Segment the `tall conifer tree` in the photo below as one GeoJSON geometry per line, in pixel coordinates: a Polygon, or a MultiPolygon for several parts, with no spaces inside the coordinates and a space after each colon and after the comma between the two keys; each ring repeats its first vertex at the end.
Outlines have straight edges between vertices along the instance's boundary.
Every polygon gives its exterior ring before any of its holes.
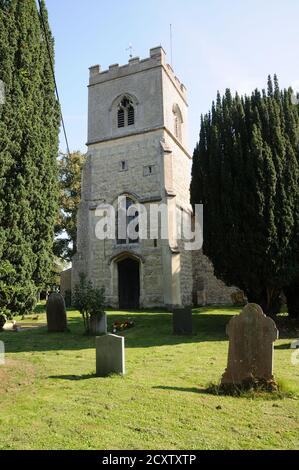
{"type": "Polygon", "coordinates": [[[298,243],[299,150],[299,125],[298,110],[292,103],[290,90],[280,91],[276,75],[273,83],[269,76],[267,93],[256,90],[252,95],[240,98],[237,94],[233,99],[228,89],[222,100],[218,94],[216,103],[212,107],[212,113],[202,118],[199,144],[195,148],[192,175],[191,196],[193,204],[201,202],[204,204],[204,252],[213,262],[216,275],[229,285],[235,285],[244,290],[250,300],[261,304],[267,314],[279,311],[279,297],[281,290],[293,280],[299,272],[298,243]]]}
{"type": "MultiPolygon", "coordinates": [[[[56,161],[58,150],[59,113],[44,32],[35,0],[0,0],[0,21],[3,26],[0,30],[0,79],[5,83],[5,102],[0,111],[0,166],[0,224],[1,228],[0,257],[0,283],[0,308],[6,308],[13,313],[24,313],[30,310],[34,303],[37,291],[46,283],[51,271],[51,264],[54,222],[57,209],[57,165],[56,161]]],[[[53,43],[49,33],[52,55],[53,43]]]]}

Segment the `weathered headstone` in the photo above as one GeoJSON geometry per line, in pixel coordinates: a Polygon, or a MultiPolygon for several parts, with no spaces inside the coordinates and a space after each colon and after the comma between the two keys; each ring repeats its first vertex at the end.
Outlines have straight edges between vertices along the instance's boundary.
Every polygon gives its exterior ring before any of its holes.
{"type": "Polygon", "coordinates": [[[105,312],[104,314],[100,316],[96,315],[92,315],[90,319],[90,331],[92,335],[107,334],[107,316],[105,312]]]}
{"type": "Polygon", "coordinates": [[[52,293],[48,299],[46,308],[48,329],[49,332],[63,332],[67,331],[67,320],[65,304],[63,297],[58,293],[52,293]]]}
{"type": "Polygon", "coordinates": [[[192,307],[182,307],[178,308],[174,308],[173,311],[173,330],[174,334],[181,335],[192,335],[193,330],[192,319],[192,307]]]}
{"type": "Polygon", "coordinates": [[[227,368],[222,377],[222,384],[236,384],[240,385],[254,379],[258,381],[269,381],[273,379],[273,343],[278,337],[278,331],[273,320],[265,315],[259,305],[255,304],[249,304],[245,306],[240,315],[234,316],[227,325],[227,333],[229,337],[229,347],[227,368]]]}
{"type": "Polygon", "coordinates": [[[96,340],[96,375],[100,377],[105,377],[113,373],[125,375],[125,358],[124,337],[119,336],[112,334],[106,334],[108,335],[97,337],[96,340]]]}

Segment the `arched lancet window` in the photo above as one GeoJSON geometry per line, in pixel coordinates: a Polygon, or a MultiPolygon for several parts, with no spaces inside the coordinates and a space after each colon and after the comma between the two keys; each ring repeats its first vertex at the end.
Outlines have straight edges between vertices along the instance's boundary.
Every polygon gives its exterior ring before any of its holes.
{"type": "Polygon", "coordinates": [[[178,105],[177,104],[173,106],[174,124],[174,134],[177,139],[181,142],[182,140],[182,125],[183,121],[182,114],[178,105]]]}
{"type": "Polygon", "coordinates": [[[117,118],[118,128],[122,128],[127,126],[131,126],[135,124],[135,109],[133,103],[133,102],[129,97],[125,96],[121,101],[118,107],[117,118]]]}
{"type": "Polygon", "coordinates": [[[117,244],[135,244],[139,242],[139,224],[134,224],[134,220],[138,218],[139,215],[137,210],[133,210],[128,214],[129,208],[135,204],[134,200],[127,196],[122,199],[120,206],[117,211],[116,224],[116,236],[117,244]],[[128,228],[130,223],[132,223],[131,227],[135,226],[134,236],[130,237],[130,233],[128,233],[128,228]],[[122,214],[119,214],[121,210],[122,214]]]}

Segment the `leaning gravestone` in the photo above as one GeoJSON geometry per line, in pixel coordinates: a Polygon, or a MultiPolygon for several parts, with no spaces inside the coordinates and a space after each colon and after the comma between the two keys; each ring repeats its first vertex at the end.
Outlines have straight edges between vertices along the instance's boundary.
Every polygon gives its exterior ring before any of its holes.
{"type": "Polygon", "coordinates": [[[173,311],[173,333],[179,335],[192,335],[193,330],[192,319],[192,307],[180,307],[178,308],[174,308],[173,311]]]}
{"type": "Polygon", "coordinates": [[[46,308],[48,329],[49,332],[63,332],[67,331],[67,320],[65,304],[64,300],[61,294],[57,293],[52,293],[48,299],[46,308]]]}
{"type": "Polygon", "coordinates": [[[96,340],[96,375],[100,377],[105,377],[113,373],[125,375],[125,358],[124,337],[119,336],[112,334],[106,334],[108,335],[97,337],[96,340]]]}
{"type": "Polygon", "coordinates": [[[227,325],[227,333],[229,337],[229,347],[227,368],[222,377],[221,385],[230,384],[235,384],[240,385],[254,379],[255,380],[264,382],[273,380],[273,343],[278,337],[278,331],[273,320],[265,315],[259,305],[255,304],[247,304],[239,315],[233,317],[227,325]]]}

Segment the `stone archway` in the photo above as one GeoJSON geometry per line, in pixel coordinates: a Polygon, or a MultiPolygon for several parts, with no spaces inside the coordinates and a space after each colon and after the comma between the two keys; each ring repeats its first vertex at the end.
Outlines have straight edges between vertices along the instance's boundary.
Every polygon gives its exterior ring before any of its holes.
{"type": "Polygon", "coordinates": [[[127,257],[117,262],[118,270],[118,286],[119,308],[124,309],[128,309],[139,308],[140,302],[140,261],[131,257],[127,257]]]}

